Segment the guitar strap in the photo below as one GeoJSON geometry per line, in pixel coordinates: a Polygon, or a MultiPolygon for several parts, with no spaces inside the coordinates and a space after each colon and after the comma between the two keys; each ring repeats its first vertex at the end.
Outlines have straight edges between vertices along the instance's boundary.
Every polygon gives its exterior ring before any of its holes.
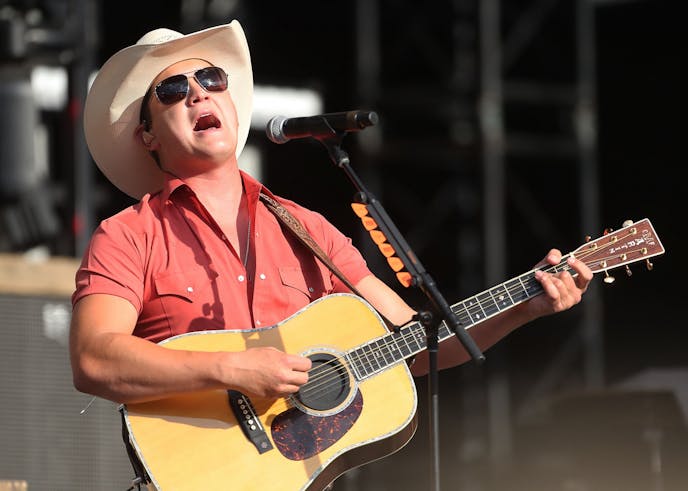
{"type": "Polygon", "coordinates": [[[355,294],[364,298],[337,267],[335,266],[327,255],[320,247],[302,225],[285,207],[269,196],[260,192],[260,197],[266,206],[278,219],[283,224],[299,239],[302,244],[312,251],[315,256],[326,266],[355,294]]]}
{"type": "MultiPolygon", "coordinates": [[[[338,268],[334,265],[329,257],[320,247],[302,225],[285,207],[269,196],[264,193],[260,193],[260,197],[268,209],[277,217],[279,221],[291,231],[300,241],[304,246],[311,250],[316,257],[326,266],[356,295],[364,299],[366,298],[358,291],[338,268]]],[[[384,322],[390,331],[398,332],[399,327],[395,325],[379,312],[377,312],[384,322]]]]}

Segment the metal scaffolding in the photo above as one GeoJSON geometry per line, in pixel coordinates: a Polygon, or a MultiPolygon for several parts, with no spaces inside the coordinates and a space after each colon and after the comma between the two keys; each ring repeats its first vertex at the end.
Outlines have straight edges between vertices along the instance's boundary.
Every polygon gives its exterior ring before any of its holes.
{"type": "MultiPolygon", "coordinates": [[[[500,0],[482,0],[480,4],[481,81],[480,118],[483,141],[484,213],[486,254],[485,277],[489,285],[498,282],[506,275],[505,264],[508,245],[505,218],[506,174],[519,171],[511,165],[510,156],[516,153],[538,156],[544,152],[554,158],[565,157],[571,175],[577,175],[578,203],[575,208],[580,214],[581,237],[591,230],[598,230],[600,216],[597,162],[596,158],[595,35],[594,5],[588,0],[578,0],[572,5],[574,58],[570,60],[572,67],[570,81],[558,84],[535,79],[515,81],[508,76],[509,71],[536,38],[552,11],[562,1],[552,0],[535,1],[518,15],[511,28],[502,36],[501,12],[502,6],[500,0]],[[534,106],[552,105],[568,114],[573,123],[571,133],[558,135],[519,132],[518,128],[511,127],[504,119],[505,106],[513,102],[534,106]]],[[[604,364],[602,346],[602,317],[600,297],[593,287],[582,307],[583,315],[578,325],[563,343],[521,404],[512,411],[509,402],[509,361],[500,359],[488,377],[489,435],[490,460],[494,469],[498,471],[508,465],[513,452],[511,428],[519,419],[512,419],[512,414],[525,415],[532,409],[529,405],[551,392],[568,372],[577,369],[578,353],[582,353],[583,389],[600,389],[604,383],[604,364]]],[[[535,210],[534,216],[548,216],[545,210],[535,210]]],[[[509,357],[501,349],[495,353],[500,358],[509,357]]]]}
{"type": "MultiPolygon", "coordinates": [[[[556,211],[544,207],[527,183],[532,159],[553,159],[559,174],[572,176],[565,182],[577,190],[567,212],[578,226],[576,233],[581,237],[599,229],[599,193],[596,146],[595,4],[590,0],[536,0],[515,10],[502,0],[457,0],[420,12],[412,2],[361,1],[357,2],[358,88],[361,103],[380,109],[384,119],[402,119],[413,134],[406,135],[391,124],[375,133],[361,136],[367,181],[377,184],[377,192],[400,214],[407,211],[418,220],[410,219],[405,232],[421,257],[439,237],[455,252],[456,271],[446,266],[457,279],[453,291],[472,294],[507,279],[509,257],[514,237],[508,222],[512,214],[544,242],[561,238],[556,211]],[[563,17],[569,21],[558,29],[569,31],[563,56],[548,62],[560,66],[564,76],[542,77],[519,68],[533,46],[553,41],[542,32],[549,23],[561,23],[563,17]],[[414,70],[426,70],[424,79],[390,77],[388,65],[397,58],[410,45],[425,51],[414,70]],[[398,175],[407,170],[413,174],[419,191],[430,186],[434,188],[426,201],[414,201],[413,193],[399,193],[407,185],[398,175]],[[452,48],[447,50],[445,32],[432,30],[430,15],[450,26],[452,48]],[[404,29],[390,29],[386,23],[392,10],[397,17],[414,16],[404,29]],[[547,124],[543,131],[531,122],[543,116],[567,121],[554,130],[547,124]],[[453,242],[446,239],[447,216],[455,220],[453,242]],[[435,183],[427,183],[421,178],[434,173],[435,183]]],[[[497,480],[513,464],[515,427],[535,410],[534,403],[551,394],[570,373],[583,370],[579,390],[601,388],[604,384],[604,365],[602,345],[602,307],[597,289],[592,287],[582,307],[582,315],[528,389],[527,396],[515,399],[509,348],[499,345],[488,352],[488,368],[466,367],[459,369],[460,381],[460,436],[457,453],[462,463],[458,489],[475,490],[488,489],[482,461],[497,480]]]]}

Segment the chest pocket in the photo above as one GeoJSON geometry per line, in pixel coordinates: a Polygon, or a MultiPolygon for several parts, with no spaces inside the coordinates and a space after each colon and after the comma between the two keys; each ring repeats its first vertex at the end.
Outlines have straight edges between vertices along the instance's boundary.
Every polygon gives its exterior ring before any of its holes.
{"type": "Polygon", "coordinates": [[[154,317],[159,315],[157,323],[165,319],[171,335],[205,329],[221,329],[224,324],[224,314],[221,302],[215,295],[215,290],[212,286],[217,275],[209,272],[204,267],[196,267],[183,271],[161,273],[154,277],[154,285],[157,301],[150,304],[158,306],[149,313],[154,317]]]}
{"type": "Polygon", "coordinates": [[[166,272],[158,274],[154,279],[155,290],[157,295],[161,297],[171,296],[191,302],[198,300],[209,285],[213,279],[203,267],[196,267],[185,271],[177,272],[166,272]]]}

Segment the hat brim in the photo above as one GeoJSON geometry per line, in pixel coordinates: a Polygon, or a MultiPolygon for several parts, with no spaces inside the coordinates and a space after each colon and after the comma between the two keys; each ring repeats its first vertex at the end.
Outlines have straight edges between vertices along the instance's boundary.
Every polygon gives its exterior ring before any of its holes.
{"type": "Polygon", "coordinates": [[[238,128],[236,155],[239,156],[246,142],[250,128],[253,92],[253,79],[248,45],[241,25],[235,20],[229,24],[213,27],[158,44],[137,44],[121,50],[111,57],[99,71],[89,91],[84,108],[84,130],[87,144],[93,158],[101,171],[120,190],[138,200],[147,193],[153,193],[161,189],[164,181],[164,175],[148,152],[135,138],[135,129],[139,124],[141,101],[153,79],[168,66],[185,59],[200,58],[222,68],[229,74],[231,95],[237,112],[238,128]]]}

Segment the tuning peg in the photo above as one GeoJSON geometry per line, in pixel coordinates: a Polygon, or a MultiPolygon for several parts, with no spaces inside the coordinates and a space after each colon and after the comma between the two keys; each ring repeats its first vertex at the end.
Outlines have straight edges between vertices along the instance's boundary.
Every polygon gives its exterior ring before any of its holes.
{"type": "Polygon", "coordinates": [[[653,268],[653,263],[648,259],[646,259],[646,266],[649,271],[651,271],[653,268]]]}
{"type": "MultiPolygon", "coordinates": [[[[603,281],[608,284],[614,283],[615,279],[615,278],[609,274],[608,270],[604,269],[605,277],[603,281]]],[[[602,261],[600,265],[604,268],[608,267],[606,261],[602,261]]]]}
{"type": "Polygon", "coordinates": [[[632,271],[628,265],[625,266],[626,273],[628,277],[631,277],[633,273],[632,272],[632,271]]]}
{"type": "Polygon", "coordinates": [[[632,220],[628,219],[622,223],[622,227],[627,227],[633,224],[634,222],[632,220]]]}

